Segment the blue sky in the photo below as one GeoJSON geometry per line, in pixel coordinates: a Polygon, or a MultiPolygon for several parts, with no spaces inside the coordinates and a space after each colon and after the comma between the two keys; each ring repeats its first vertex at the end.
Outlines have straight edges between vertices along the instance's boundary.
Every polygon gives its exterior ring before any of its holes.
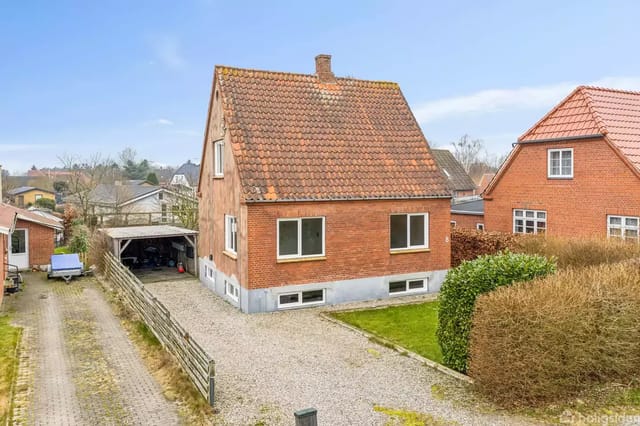
{"type": "Polygon", "coordinates": [[[314,73],[314,56],[319,53],[333,54],[333,69],[338,76],[397,81],[402,89],[432,146],[446,146],[466,133],[484,140],[489,153],[506,154],[514,140],[579,83],[640,90],[640,58],[638,54],[640,1],[591,1],[467,2],[387,1],[257,2],[192,0],[194,1],[3,1],[0,7],[0,163],[14,174],[35,165],[40,167],[60,165],[57,157],[66,153],[86,156],[96,152],[115,158],[124,147],[133,147],[142,158],[176,166],[188,159],[199,160],[214,64],[293,72],[314,73]]]}

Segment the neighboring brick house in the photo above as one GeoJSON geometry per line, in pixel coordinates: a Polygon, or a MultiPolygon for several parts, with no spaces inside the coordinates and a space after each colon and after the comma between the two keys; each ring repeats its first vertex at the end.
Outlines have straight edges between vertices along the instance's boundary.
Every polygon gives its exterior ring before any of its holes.
{"type": "Polygon", "coordinates": [[[15,227],[9,235],[8,244],[8,264],[17,266],[21,271],[35,267],[42,267],[50,263],[50,257],[54,252],[56,236],[56,232],[62,232],[63,226],[58,222],[47,218],[41,215],[6,204],[1,204],[0,210],[7,212],[13,212],[16,218],[15,227]]]}
{"type": "Polygon", "coordinates": [[[15,226],[16,215],[13,209],[5,208],[5,204],[0,203],[0,251],[1,255],[0,276],[0,306],[2,302],[4,291],[4,286],[8,271],[8,267],[9,235],[12,233],[15,226]]]}
{"type": "Polygon", "coordinates": [[[485,205],[485,224],[487,230],[520,233],[545,233],[556,236],[571,237],[609,236],[637,240],[640,221],[640,92],[635,92],[580,86],[522,136],[484,193],[485,205]]]}
{"type": "Polygon", "coordinates": [[[474,199],[462,200],[452,203],[451,208],[451,224],[452,228],[459,228],[484,231],[484,201],[478,197],[474,199]]]}
{"type": "Polygon", "coordinates": [[[456,159],[452,152],[446,149],[432,149],[432,154],[437,164],[447,179],[453,198],[456,198],[472,196],[476,194],[476,185],[460,163],[456,159]]]}
{"type": "Polygon", "coordinates": [[[316,59],[316,75],[310,75],[242,69],[216,66],[204,142],[198,191],[200,214],[199,260],[201,281],[244,312],[256,312],[438,291],[450,263],[450,194],[445,181],[433,159],[428,145],[398,85],[394,83],[334,77],[329,55],[319,55],[316,59]]]}

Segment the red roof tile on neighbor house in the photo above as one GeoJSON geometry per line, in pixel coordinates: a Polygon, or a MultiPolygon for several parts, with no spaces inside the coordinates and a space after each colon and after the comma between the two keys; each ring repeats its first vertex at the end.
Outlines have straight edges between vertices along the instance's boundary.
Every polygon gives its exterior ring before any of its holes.
{"type": "Polygon", "coordinates": [[[6,208],[10,206],[0,202],[0,233],[5,234],[9,234],[13,229],[15,222],[16,212],[11,208],[6,208]]]}
{"type": "Polygon", "coordinates": [[[428,145],[398,85],[394,83],[334,77],[325,61],[317,75],[308,75],[233,68],[216,66],[215,76],[222,98],[226,126],[231,135],[232,147],[246,201],[264,201],[449,197],[447,185],[432,156],[428,145]]]}
{"type": "Polygon", "coordinates": [[[522,136],[518,138],[520,142],[531,142],[539,140],[600,135],[605,136],[636,168],[640,169],[640,92],[627,91],[585,86],[580,86],[522,136]]]}
{"type": "Polygon", "coordinates": [[[36,223],[47,227],[62,230],[63,226],[59,223],[53,220],[47,218],[41,215],[4,203],[0,203],[0,219],[6,215],[12,217],[17,216],[17,219],[24,220],[28,222],[36,223]]]}

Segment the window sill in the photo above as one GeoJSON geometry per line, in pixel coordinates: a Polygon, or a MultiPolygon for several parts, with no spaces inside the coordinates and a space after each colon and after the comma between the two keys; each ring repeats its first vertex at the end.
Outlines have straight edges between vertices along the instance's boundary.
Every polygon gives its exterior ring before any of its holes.
{"type": "Polygon", "coordinates": [[[291,258],[277,259],[277,263],[293,263],[300,262],[315,261],[326,260],[326,256],[317,256],[313,257],[309,257],[291,258]]]}
{"type": "Polygon", "coordinates": [[[223,179],[224,177],[224,175],[216,175],[212,176],[212,179],[223,179]]]}
{"type": "Polygon", "coordinates": [[[573,176],[548,176],[548,180],[572,180],[573,178],[573,176]]]}
{"type": "Polygon", "coordinates": [[[390,252],[391,255],[399,254],[412,253],[416,253],[431,252],[430,248],[417,248],[415,249],[391,249],[390,252]]]}
{"type": "Polygon", "coordinates": [[[234,260],[238,259],[237,258],[237,253],[230,252],[230,251],[225,250],[224,249],[223,254],[229,257],[234,260]]]}

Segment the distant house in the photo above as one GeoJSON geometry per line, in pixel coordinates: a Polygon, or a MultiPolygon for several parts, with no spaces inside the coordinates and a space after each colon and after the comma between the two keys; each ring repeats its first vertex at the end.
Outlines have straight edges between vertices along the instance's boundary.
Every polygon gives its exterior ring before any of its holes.
{"type": "Polygon", "coordinates": [[[50,263],[50,256],[54,253],[56,234],[63,231],[63,226],[60,222],[35,213],[6,204],[0,204],[0,217],[15,216],[16,220],[14,228],[9,233],[7,262],[21,270],[44,267],[50,263]]]}
{"type": "Polygon", "coordinates": [[[4,208],[5,204],[0,203],[0,251],[2,258],[1,257],[0,274],[0,306],[2,301],[4,292],[4,285],[7,278],[9,261],[8,255],[9,251],[9,237],[15,228],[16,214],[13,209],[4,208]]]}
{"type": "Polygon", "coordinates": [[[482,194],[485,190],[495,175],[495,173],[486,173],[482,174],[478,182],[478,187],[477,192],[478,194],[482,194]]]}
{"type": "Polygon", "coordinates": [[[42,198],[49,199],[55,201],[55,193],[49,190],[30,186],[24,186],[16,188],[7,191],[7,194],[12,202],[12,203],[21,208],[28,207],[34,204],[38,200],[42,198]]]}
{"type": "Polygon", "coordinates": [[[202,156],[198,193],[200,198],[200,235],[198,248],[201,282],[244,312],[259,312],[438,291],[450,264],[450,190],[397,83],[337,77],[332,73],[330,55],[317,55],[316,73],[311,75],[222,67],[215,68],[202,156]]]}
{"type": "Polygon", "coordinates": [[[453,202],[451,206],[451,224],[452,228],[459,228],[484,231],[484,201],[479,198],[474,199],[470,199],[453,202]]]}
{"type": "Polygon", "coordinates": [[[443,149],[432,149],[432,154],[441,171],[446,177],[453,197],[456,198],[476,195],[476,185],[471,178],[466,172],[463,166],[458,162],[453,154],[449,150],[443,149]]]}
{"type": "MultiPolygon", "coordinates": [[[[177,199],[174,192],[163,187],[151,185],[142,179],[141,181],[129,181],[123,184],[99,184],[88,195],[88,205],[91,213],[95,218],[96,224],[117,226],[124,225],[131,225],[169,223],[176,221],[171,210],[177,199]]],[[[74,202],[74,197],[70,196],[70,201],[74,202]]]]}
{"type": "Polygon", "coordinates": [[[546,234],[567,237],[581,237],[602,236],[638,241],[640,229],[640,93],[594,87],[580,86],[519,138],[513,150],[485,191],[485,222],[487,230],[519,233],[546,234]]]}
{"type": "Polygon", "coordinates": [[[189,159],[188,161],[180,166],[175,172],[171,178],[170,183],[171,186],[180,186],[188,188],[197,188],[198,184],[200,170],[200,166],[191,162],[189,159]]]}

